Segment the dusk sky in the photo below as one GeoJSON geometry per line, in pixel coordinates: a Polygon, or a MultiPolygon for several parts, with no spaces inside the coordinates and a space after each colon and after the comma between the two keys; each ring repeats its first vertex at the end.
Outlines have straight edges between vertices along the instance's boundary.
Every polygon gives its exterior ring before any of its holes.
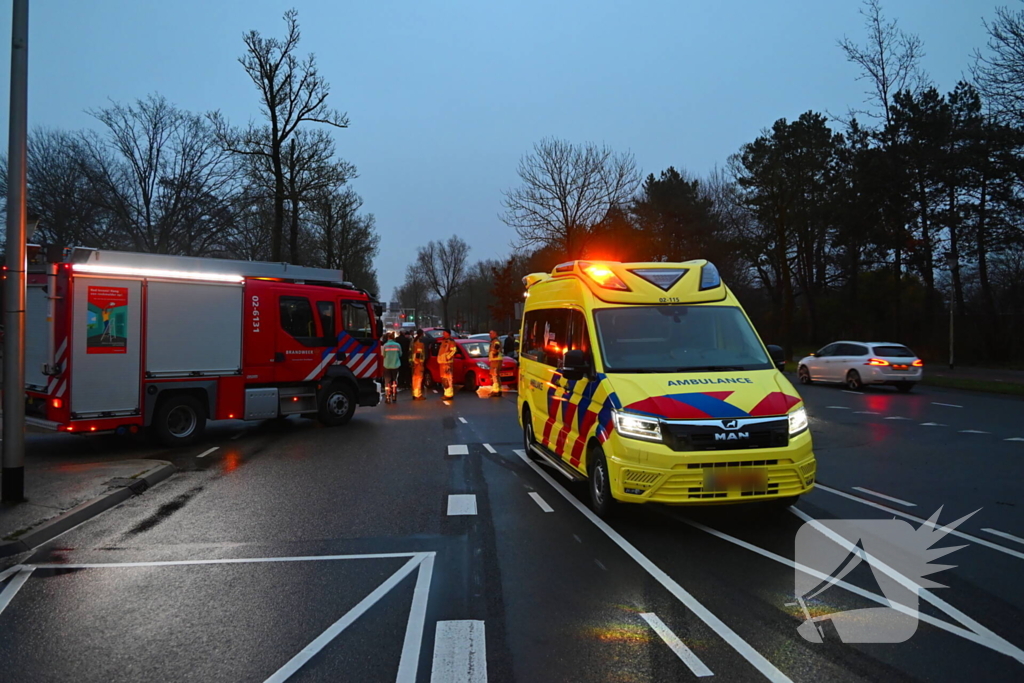
{"type": "MultiPolygon", "coordinates": [[[[645,175],[673,165],[703,175],[779,118],[793,118],[810,109],[839,114],[862,102],[864,86],[835,43],[845,34],[862,43],[864,31],[856,0],[584,1],[378,0],[373,2],[236,0],[97,0],[31,3],[29,127],[83,128],[97,125],[84,110],[159,92],[178,106],[197,111],[220,110],[235,124],[258,116],[256,91],[238,63],[244,30],[256,29],[269,36],[283,36],[282,12],[295,5],[302,30],[301,53],[314,52],[333,92],[328,102],[350,115],[351,127],[335,133],[339,154],[359,167],[354,186],[376,218],[382,246],[376,262],[384,300],[388,300],[420,244],[456,233],[470,242],[472,260],[506,256],[516,235],[499,220],[501,191],[517,184],[516,162],[539,139],[551,135],[575,142],[593,141],[633,153],[645,175]]],[[[924,70],[944,93],[969,69],[971,50],[985,46],[983,19],[1010,0],[885,0],[885,13],[925,42],[924,70]]],[[[2,33],[0,131],[6,152],[11,2],[0,2],[2,33]]]]}

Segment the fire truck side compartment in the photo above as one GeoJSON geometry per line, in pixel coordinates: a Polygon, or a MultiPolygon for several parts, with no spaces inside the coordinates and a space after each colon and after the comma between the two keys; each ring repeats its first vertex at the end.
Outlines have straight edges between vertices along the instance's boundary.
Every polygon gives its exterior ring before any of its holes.
{"type": "Polygon", "coordinates": [[[242,286],[238,284],[195,282],[173,282],[149,279],[147,283],[147,298],[146,373],[148,377],[161,377],[232,374],[241,372],[242,352],[242,286]]]}
{"type": "Polygon", "coordinates": [[[245,389],[245,398],[244,419],[249,420],[265,419],[277,417],[278,413],[278,389],[273,387],[245,389]]]}

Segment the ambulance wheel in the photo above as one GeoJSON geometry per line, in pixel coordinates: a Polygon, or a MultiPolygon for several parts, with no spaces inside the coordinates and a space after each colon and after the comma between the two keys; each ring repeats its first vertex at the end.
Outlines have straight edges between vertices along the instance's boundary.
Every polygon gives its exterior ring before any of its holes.
{"type": "Polygon", "coordinates": [[[318,396],[318,420],[326,426],[338,426],[346,424],[354,414],[356,406],[355,394],[348,383],[336,381],[324,387],[318,396]]]}
{"type": "Polygon", "coordinates": [[[588,454],[588,461],[589,489],[592,510],[600,517],[607,518],[612,514],[615,506],[615,501],[612,496],[610,484],[610,477],[607,462],[600,446],[594,446],[588,454]]]}
{"type": "Polygon", "coordinates": [[[524,407],[522,419],[524,442],[524,449],[528,457],[533,460],[537,460],[540,458],[532,448],[535,444],[534,431],[532,420],[532,415],[529,407],[524,407]]]}
{"type": "Polygon", "coordinates": [[[205,429],[207,417],[204,404],[196,397],[184,394],[170,396],[161,401],[153,417],[152,429],[159,442],[166,446],[173,447],[188,445],[198,439],[205,429]]]}

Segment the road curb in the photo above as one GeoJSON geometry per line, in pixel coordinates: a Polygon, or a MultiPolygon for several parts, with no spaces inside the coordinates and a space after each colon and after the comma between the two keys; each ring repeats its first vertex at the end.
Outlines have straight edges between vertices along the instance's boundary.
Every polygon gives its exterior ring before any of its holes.
{"type": "Polygon", "coordinates": [[[87,501],[48,521],[16,540],[0,542],[0,558],[29,551],[87,520],[92,518],[132,497],[141,493],[171,476],[178,469],[167,461],[154,461],[161,465],[127,486],[116,489],[91,500],[87,501]]]}

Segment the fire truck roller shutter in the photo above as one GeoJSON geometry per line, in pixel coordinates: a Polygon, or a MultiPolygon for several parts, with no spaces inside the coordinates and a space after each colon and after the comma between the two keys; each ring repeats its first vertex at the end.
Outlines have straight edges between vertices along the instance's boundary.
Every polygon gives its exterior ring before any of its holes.
{"type": "Polygon", "coordinates": [[[139,280],[80,276],[74,278],[71,365],[71,411],[79,417],[105,413],[137,413],[140,407],[141,315],[141,300],[142,286],[139,280]]]}
{"type": "Polygon", "coordinates": [[[26,385],[35,389],[45,391],[50,381],[50,377],[42,373],[43,364],[54,363],[53,359],[48,358],[48,335],[53,333],[52,327],[47,320],[48,304],[46,284],[29,284],[26,293],[26,330],[25,353],[25,379],[26,385]]]}
{"type": "Polygon", "coordinates": [[[153,377],[184,375],[196,372],[207,374],[233,374],[241,371],[243,289],[241,284],[155,281],[151,280],[147,283],[147,343],[146,372],[153,377]]]}

